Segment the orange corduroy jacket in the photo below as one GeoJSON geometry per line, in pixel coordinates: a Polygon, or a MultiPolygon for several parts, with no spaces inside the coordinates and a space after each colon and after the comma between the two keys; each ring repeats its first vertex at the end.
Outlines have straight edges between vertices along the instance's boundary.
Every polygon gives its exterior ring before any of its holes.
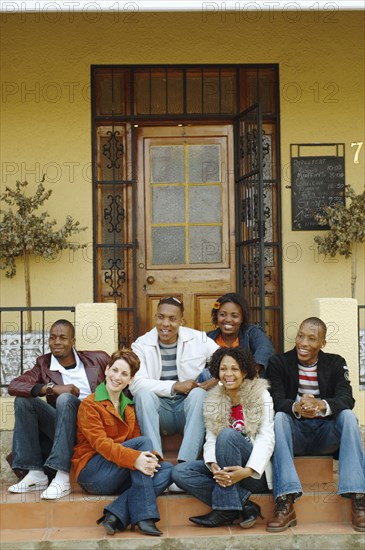
{"type": "Polygon", "coordinates": [[[110,400],[95,401],[95,393],[90,395],[81,402],[78,413],[77,443],[74,449],[72,463],[77,479],[81,471],[92,457],[98,454],[121,467],[134,469],[134,464],[141,452],[130,448],[124,447],[121,443],[141,435],[133,405],[127,404],[124,410],[124,420],[120,417],[110,400]]]}

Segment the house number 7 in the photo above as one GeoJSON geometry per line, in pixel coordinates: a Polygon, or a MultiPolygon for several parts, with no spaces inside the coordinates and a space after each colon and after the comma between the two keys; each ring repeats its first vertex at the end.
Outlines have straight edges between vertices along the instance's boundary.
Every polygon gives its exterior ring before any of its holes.
{"type": "Polygon", "coordinates": [[[363,145],[363,142],[353,142],[352,144],[351,142],[351,147],[353,147],[357,146],[357,148],[355,152],[354,159],[354,164],[359,164],[359,157],[360,151],[363,145]]]}

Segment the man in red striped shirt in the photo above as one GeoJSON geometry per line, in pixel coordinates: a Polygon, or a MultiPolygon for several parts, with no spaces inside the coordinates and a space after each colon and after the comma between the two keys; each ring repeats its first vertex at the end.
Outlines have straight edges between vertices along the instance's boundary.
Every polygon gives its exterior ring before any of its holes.
{"type": "Polygon", "coordinates": [[[365,458],[357,419],[352,410],[355,402],[353,398],[348,369],[344,358],[335,354],[325,353],[321,350],[326,346],[326,325],[320,318],[312,317],[302,321],[297,334],[295,348],[283,354],[276,354],[268,361],[267,376],[271,384],[271,394],[273,399],[275,412],[275,448],[273,456],[273,483],[275,503],[274,517],[267,523],[266,531],[279,532],[297,524],[296,516],[293,504],[302,494],[302,488],[294,464],[293,456],[318,455],[339,455],[339,471],[338,494],[352,499],[352,523],[355,530],[365,532],[365,458]]]}

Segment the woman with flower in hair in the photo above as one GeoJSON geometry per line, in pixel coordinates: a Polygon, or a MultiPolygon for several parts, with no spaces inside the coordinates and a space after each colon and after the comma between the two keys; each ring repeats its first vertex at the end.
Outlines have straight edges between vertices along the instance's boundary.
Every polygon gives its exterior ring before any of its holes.
{"type": "Polygon", "coordinates": [[[257,371],[264,377],[269,358],[274,354],[274,349],[270,339],[265,334],[261,327],[250,323],[249,319],[250,315],[249,307],[245,299],[237,293],[227,293],[218,299],[213,305],[211,314],[213,323],[218,327],[206,334],[217,343],[220,347],[235,347],[239,346],[248,349],[253,354],[257,367],[257,371]]]}
{"type": "Polygon", "coordinates": [[[176,465],[172,472],[173,480],[178,486],[213,508],[206,515],[188,518],[193,522],[204,527],[214,527],[230,524],[240,519],[242,528],[248,528],[254,525],[258,516],[262,517],[260,508],[256,503],[249,500],[250,494],[267,492],[271,486],[271,466],[270,459],[274,449],[273,404],[268,389],[268,381],[256,377],[256,365],[251,353],[246,348],[221,348],[214,352],[209,367],[212,377],[219,379],[220,384],[208,392],[205,402],[204,411],[206,431],[206,439],[204,447],[204,460],[198,460],[176,465]]]}

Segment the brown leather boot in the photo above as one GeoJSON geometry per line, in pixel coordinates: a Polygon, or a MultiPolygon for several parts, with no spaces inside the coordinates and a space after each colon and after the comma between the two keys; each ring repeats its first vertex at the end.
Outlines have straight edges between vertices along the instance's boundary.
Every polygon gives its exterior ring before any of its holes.
{"type": "Polygon", "coordinates": [[[352,523],[353,527],[356,531],[365,532],[365,494],[362,493],[352,494],[352,523]]]}
{"type": "Polygon", "coordinates": [[[275,502],[274,517],[268,522],[266,527],[266,531],[273,532],[280,532],[285,530],[290,527],[297,525],[296,514],[293,506],[294,500],[294,495],[290,494],[286,494],[288,495],[283,495],[277,498],[275,502]]]}

